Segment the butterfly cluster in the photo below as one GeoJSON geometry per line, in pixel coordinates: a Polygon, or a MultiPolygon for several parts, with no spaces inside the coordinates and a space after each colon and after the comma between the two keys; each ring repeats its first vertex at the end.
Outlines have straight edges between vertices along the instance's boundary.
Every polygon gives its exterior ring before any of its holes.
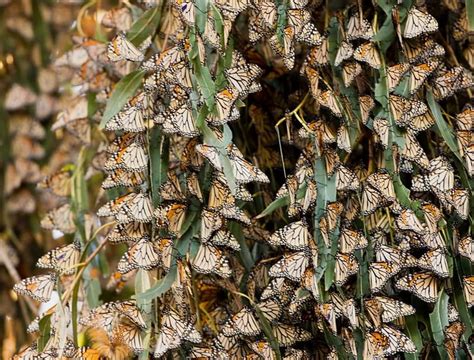
{"type": "Polygon", "coordinates": [[[457,15],[454,33],[446,35],[432,6],[409,2],[343,3],[333,5],[317,1],[217,0],[213,1],[173,0],[167,2],[141,1],[148,8],[135,23],[128,3],[105,13],[100,26],[108,29],[108,43],[87,37],[74,38],[74,47],[54,61],[57,68],[70,68],[74,94],[53,125],[53,130],[66,129],[82,147],[75,166],[62,168],[45,178],[39,186],[65,200],[41,221],[42,227],[60,234],[73,234],[71,242],[40,257],[37,266],[52,272],[24,279],[13,290],[40,302],[49,302],[56,292],[62,299],[31,323],[29,330],[37,333],[48,315],[51,326],[48,345],[31,345],[19,358],[29,355],[67,358],[97,356],[209,359],[320,359],[413,357],[435,351],[451,359],[469,352],[470,307],[474,306],[474,279],[469,267],[474,259],[474,243],[472,239],[473,111],[469,101],[474,80],[470,71],[454,55],[470,49],[461,29],[468,28],[465,4],[445,1],[442,6],[457,15]],[[258,155],[248,150],[261,138],[238,137],[267,118],[288,127],[285,149],[280,142],[277,157],[291,147],[296,160],[281,170],[262,172],[258,155]],[[115,290],[114,298],[135,279],[135,298],[101,302],[89,295],[99,284],[102,249],[112,254],[108,262],[114,269],[107,288],[115,290]],[[258,215],[256,203],[268,199],[274,188],[275,199],[258,215]],[[103,172],[102,184],[87,196],[87,187],[93,188],[103,172]],[[89,336],[82,344],[74,338],[78,331],[89,336]],[[460,46],[451,49],[451,36],[460,46]],[[136,89],[120,98],[129,86],[136,89]]]}

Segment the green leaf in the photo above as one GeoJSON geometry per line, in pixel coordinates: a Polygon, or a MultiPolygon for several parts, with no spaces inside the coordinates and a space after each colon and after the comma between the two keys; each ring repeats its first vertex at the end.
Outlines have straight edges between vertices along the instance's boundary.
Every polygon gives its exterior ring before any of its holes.
{"type": "Polygon", "coordinates": [[[466,0],[465,4],[466,6],[466,11],[468,22],[468,32],[470,32],[474,31],[474,0],[466,0]]]}
{"type": "Polygon", "coordinates": [[[127,75],[118,82],[110,98],[107,102],[106,108],[100,124],[100,128],[103,129],[108,121],[119,112],[128,101],[135,93],[142,83],[142,80],[145,75],[145,70],[135,70],[127,75]]]}
{"type": "MultiPolygon", "coordinates": [[[[139,355],[139,359],[148,359],[149,347],[151,336],[151,317],[152,303],[151,299],[147,299],[137,298],[137,306],[145,313],[146,317],[147,328],[143,337],[143,345],[144,351],[139,355]]],[[[142,294],[152,287],[151,286],[150,276],[148,272],[142,269],[139,269],[136,275],[135,280],[135,294],[142,294]]]]}
{"type": "Polygon", "coordinates": [[[459,151],[454,135],[452,130],[446,122],[441,112],[439,104],[435,100],[433,95],[431,91],[427,91],[427,101],[432,114],[434,118],[436,123],[436,127],[440,135],[444,140],[450,149],[460,161],[464,163],[459,151]]]}
{"type": "Polygon", "coordinates": [[[447,358],[446,350],[443,345],[445,336],[444,335],[444,331],[445,327],[449,325],[448,316],[448,302],[449,298],[445,291],[441,290],[439,294],[438,300],[434,308],[433,312],[429,314],[431,331],[432,331],[433,337],[437,345],[438,351],[442,359],[447,358]]]}
{"type": "Polygon", "coordinates": [[[51,318],[52,314],[49,314],[42,317],[39,322],[39,336],[37,344],[39,353],[43,351],[46,345],[49,340],[51,332],[51,318]]]}
{"type": "Polygon", "coordinates": [[[155,298],[160,296],[170,289],[177,276],[177,270],[176,266],[173,266],[165,277],[157,281],[157,283],[143,293],[137,294],[134,297],[139,301],[144,301],[151,300],[155,298]]]}
{"type": "Polygon", "coordinates": [[[392,15],[387,15],[386,19],[381,27],[377,32],[373,38],[373,41],[380,42],[380,48],[383,53],[385,53],[392,43],[396,36],[395,29],[393,25],[392,19],[392,15]]]}
{"type": "Polygon", "coordinates": [[[244,236],[243,237],[242,228],[240,224],[232,221],[229,225],[229,231],[233,234],[240,245],[240,250],[239,254],[245,267],[247,271],[251,270],[255,263],[255,260],[250,251],[244,236]]]}
{"type": "Polygon", "coordinates": [[[423,343],[422,339],[421,334],[418,327],[418,323],[415,315],[411,315],[406,317],[405,318],[407,334],[414,343],[417,349],[416,353],[409,354],[411,353],[405,353],[404,355],[406,359],[415,360],[419,358],[419,355],[423,347],[423,343]]]}
{"type": "Polygon", "coordinates": [[[276,199],[269,204],[260,214],[255,217],[255,219],[259,219],[269,215],[271,214],[278,209],[289,205],[289,198],[288,196],[284,196],[276,199]]]}
{"type": "Polygon", "coordinates": [[[276,356],[276,358],[280,360],[281,358],[280,348],[278,342],[273,333],[273,331],[267,319],[257,304],[253,304],[260,322],[261,327],[269,342],[276,356]]]}
{"type": "Polygon", "coordinates": [[[205,102],[211,111],[214,107],[215,101],[214,97],[216,92],[214,81],[212,80],[212,76],[208,68],[202,66],[198,66],[194,68],[197,82],[200,89],[205,102]]]}
{"type": "Polygon", "coordinates": [[[131,41],[135,46],[139,46],[147,37],[152,36],[155,32],[159,24],[161,15],[161,6],[156,7],[152,8],[142,14],[140,18],[135,21],[130,29],[127,33],[127,39],[131,41]]]}
{"type": "Polygon", "coordinates": [[[167,175],[169,156],[169,138],[162,135],[161,129],[155,126],[151,131],[149,147],[150,146],[149,154],[150,152],[150,176],[152,199],[153,206],[156,207],[160,204],[160,194],[159,189],[162,183],[166,181],[167,175]]]}

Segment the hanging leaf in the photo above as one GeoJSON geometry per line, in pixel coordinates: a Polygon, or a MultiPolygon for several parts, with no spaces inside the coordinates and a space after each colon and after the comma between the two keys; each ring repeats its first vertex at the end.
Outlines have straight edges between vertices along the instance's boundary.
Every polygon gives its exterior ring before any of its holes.
{"type": "Polygon", "coordinates": [[[110,98],[107,102],[106,108],[100,124],[100,128],[103,129],[108,121],[120,111],[128,101],[129,99],[133,97],[137,90],[140,86],[145,75],[145,70],[135,70],[127,75],[119,81],[115,87],[113,92],[110,98]]]}

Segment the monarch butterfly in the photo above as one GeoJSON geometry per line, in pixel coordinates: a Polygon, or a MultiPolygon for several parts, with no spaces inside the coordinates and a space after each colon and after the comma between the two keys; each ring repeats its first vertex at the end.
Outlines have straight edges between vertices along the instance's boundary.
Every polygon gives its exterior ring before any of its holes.
{"type": "Polygon", "coordinates": [[[375,107],[375,103],[372,97],[368,95],[364,95],[366,96],[360,96],[359,99],[359,106],[361,115],[361,119],[362,123],[366,124],[369,117],[369,114],[371,110],[375,107]]]}
{"type": "Polygon", "coordinates": [[[149,233],[148,225],[144,223],[132,221],[126,224],[119,223],[115,225],[113,229],[107,234],[106,239],[109,242],[113,244],[117,244],[125,242],[135,243],[149,233]]]}
{"type": "Polygon", "coordinates": [[[287,279],[283,277],[279,277],[277,278],[273,278],[269,283],[264,289],[260,297],[261,300],[267,300],[265,299],[275,298],[277,295],[279,299],[289,296],[290,292],[292,291],[293,287],[287,279]]]}
{"type": "Polygon", "coordinates": [[[35,300],[41,302],[48,302],[50,299],[54,288],[56,284],[57,276],[54,272],[49,274],[42,275],[26,278],[22,280],[18,283],[14,285],[13,290],[18,294],[26,296],[29,296],[35,300]]]}
{"type": "Polygon", "coordinates": [[[379,69],[381,66],[381,61],[380,56],[375,43],[371,42],[367,42],[363,44],[356,48],[353,54],[354,54],[354,59],[366,63],[370,66],[375,69],[379,69]]]}
{"type": "Polygon", "coordinates": [[[389,89],[391,93],[397,86],[404,75],[409,71],[411,67],[410,64],[405,63],[401,63],[389,67],[386,69],[387,81],[387,85],[389,89]]]}
{"type": "MultiPolygon", "coordinates": [[[[183,136],[191,138],[200,134],[196,127],[193,114],[192,108],[188,102],[185,102],[179,106],[175,109],[170,109],[166,111],[164,116],[164,120],[162,124],[164,133],[171,134],[178,133],[183,136]]],[[[155,122],[158,120],[155,118],[155,122]]]]}
{"type": "Polygon", "coordinates": [[[175,46],[167,49],[158,54],[154,54],[140,66],[145,70],[150,71],[161,71],[172,68],[173,66],[186,60],[186,52],[184,51],[185,45],[184,43],[179,43],[175,46]]]}
{"type": "Polygon", "coordinates": [[[336,179],[335,177],[336,187],[337,191],[348,191],[350,190],[354,191],[360,188],[360,182],[356,174],[351,170],[343,165],[339,165],[335,172],[336,179]]]}
{"type": "Polygon", "coordinates": [[[250,347],[255,353],[263,358],[268,359],[276,359],[276,356],[271,346],[267,341],[263,340],[259,340],[254,342],[250,343],[250,347]]]}
{"type": "Polygon", "coordinates": [[[291,70],[294,67],[295,57],[294,43],[293,42],[295,31],[292,26],[289,26],[284,29],[283,36],[283,45],[281,44],[277,35],[273,35],[269,40],[269,42],[274,52],[283,58],[283,63],[287,70],[291,70]]]}
{"type": "Polygon", "coordinates": [[[193,269],[200,273],[207,274],[214,273],[224,278],[228,278],[231,274],[231,270],[228,263],[228,259],[224,255],[222,251],[213,245],[209,244],[201,244],[201,245],[195,258],[193,259],[192,264],[193,269]]]}
{"type": "Polygon", "coordinates": [[[89,311],[86,317],[80,318],[80,323],[87,326],[101,327],[107,329],[112,329],[121,318],[126,318],[137,326],[144,329],[146,328],[146,323],[140,310],[134,301],[129,300],[125,301],[108,302],[89,311]],[[118,313],[119,317],[116,317],[118,313]]]}
{"type": "Polygon", "coordinates": [[[457,127],[459,130],[470,131],[474,131],[474,108],[470,105],[466,105],[462,112],[456,115],[456,121],[457,127]]]}
{"type": "Polygon", "coordinates": [[[173,240],[166,238],[161,238],[157,239],[154,239],[153,243],[156,251],[159,255],[160,259],[159,266],[167,272],[170,268],[173,255],[173,240]]]}
{"type": "Polygon", "coordinates": [[[430,249],[434,249],[439,248],[445,249],[446,245],[440,233],[439,232],[431,233],[427,232],[429,233],[425,233],[422,239],[423,246],[425,246],[430,249]]]}
{"type": "Polygon", "coordinates": [[[391,322],[403,316],[408,316],[414,314],[416,311],[414,307],[401,301],[387,297],[383,296],[376,296],[370,299],[365,300],[364,304],[367,311],[372,318],[380,318],[384,323],[391,322]]]}
{"type": "Polygon", "coordinates": [[[346,33],[347,31],[347,39],[350,40],[363,39],[368,40],[372,38],[374,34],[370,24],[367,20],[362,18],[358,12],[352,16],[350,18],[347,24],[346,33]]]}
{"type": "Polygon", "coordinates": [[[56,248],[50,251],[46,254],[39,258],[36,265],[41,268],[53,269],[63,274],[68,275],[75,273],[75,269],[74,267],[79,261],[81,253],[81,247],[79,243],[75,242],[70,244],[62,247],[56,248]]]}
{"type": "Polygon", "coordinates": [[[449,276],[449,272],[447,260],[444,249],[440,249],[429,250],[418,259],[418,267],[426,270],[430,270],[438,276],[443,278],[449,276]]]}
{"type": "Polygon", "coordinates": [[[72,233],[77,229],[74,223],[73,213],[69,204],[65,204],[61,206],[48,212],[46,216],[41,220],[41,227],[47,230],[58,230],[65,234],[72,233]]]}
{"type": "Polygon", "coordinates": [[[247,94],[251,84],[258,77],[262,74],[262,69],[254,64],[247,64],[244,59],[244,63],[230,68],[225,70],[226,79],[227,79],[231,87],[236,90],[238,94],[243,95],[247,94]]]}
{"type": "Polygon", "coordinates": [[[258,335],[261,331],[259,324],[254,315],[252,310],[246,307],[245,307],[230,318],[226,323],[222,329],[223,334],[227,336],[243,335],[248,336],[254,336],[258,335]]]}
{"type": "Polygon", "coordinates": [[[328,42],[327,37],[322,37],[321,42],[321,44],[314,47],[312,49],[308,55],[308,64],[312,66],[322,66],[328,64],[329,62],[328,42]]]}
{"type": "Polygon", "coordinates": [[[130,106],[122,110],[108,121],[105,126],[105,130],[114,131],[121,130],[129,132],[142,132],[146,130],[146,127],[144,119],[144,112],[142,108],[134,106],[130,106]]]}
{"type": "Polygon", "coordinates": [[[399,215],[396,220],[396,226],[401,230],[409,230],[421,235],[426,231],[423,225],[420,221],[416,216],[413,210],[409,209],[403,209],[399,215]]]}
{"type": "Polygon", "coordinates": [[[36,140],[41,140],[45,138],[46,134],[45,130],[38,121],[26,115],[11,115],[9,122],[9,134],[14,135],[24,135],[36,140]]]}
{"type": "Polygon", "coordinates": [[[444,346],[447,351],[449,360],[453,360],[456,359],[456,351],[460,344],[460,339],[465,330],[465,325],[459,321],[455,321],[454,323],[449,325],[444,331],[445,338],[444,342],[444,346]]]}
{"type": "Polygon", "coordinates": [[[338,66],[345,60],[346,60],[353,56],[354,50],[352,46],[351,43],[350,43],[346,41],[342,41],[339,46],[336,55],[334,62],[334,66],[338,66]]]}
{"type": "Polygon", "coordinates": [[[408,62],[412,64],[417,62],[424,61],[431,57],[443,56],[445,55],[445,51],[443,47],[429,38],[425,38],[420,40],[408,40],[404,41],[404,52],[408,62]]]}
{"type": "Polygon", "coordinates": [[[342,74],[345,87],[349,87],[353,81],[357,76],[361,74],[362,70],[362,69],[361,65],[357,62],[348,62],[346,63],[345,63],[342,69],[342,74]]]}
{"type": "Polygon", "coordinates": [[[153,213],[150,196],[144,193],[135,193],[133,192],[108,202],[97,211],[97,215],[101,217],[112,216],[120,223],[127,223],[133,221],[148,223],[152,221],[153,213]]]}
{"type": "Polygon", "coordinates": [[[409,291],[422,300],[429,303],[433,303],[437,301],[438,297],[438,284],[436,278],[432,274],[425,272],[421,272],[423,273],[408,274],[400,278],[396,281],[395,286],[397,289],[402,290],[409,291]]]}
{"type": "Polygon", "coordinates": [[[406,132],[405,137],[405,145],[400,151],[400,156],[406,160],[415,162],[419,166],[424,169],[428,169],[430,163],[425,152],[418,142],[414,134],[410,132],[406,132]]]}
{"type": "Polygon", "coordinates": [[[263,0],[264,1],[259,1],[256,6],[257,6],[257,10],[262,20],[269,28],[273,28],[277,19],[277,8],[275,4],[271,1],[267,1],[263,0]]]}
{"type": "Polygon", "coordinates": [[[378,190],[387,201],[394,201],[396,198],[394,187],[391,176],[383,169],[378,172],[374,173],[367,177],[366,182],[371,186],[378,190]]]}
{"type": "Polygon", "coordinates": [[[333,203],[329,203],[326,208],[325,217],[327,221],[327,228],[329,232],[332,232],[336,227],[341,214],[344,208],[341,202],[334,202],[333,203]]]}
{"type": "Polygon", "coordinates": [[[298,342],[302,342],[310,340],[312,337],[311,333],[301,328],[296,326],[280,323],[272,326],[272,331],[275,338],[281,346],[286,347],[291,346],[298,342]]]}
{"type": "Polygon", "coordinates": [[[474,262],[474,241],[472,237],[470,236],[465,236],[459,241],[458,246],[458,251],[460,255],[465,257],[469,259],[472,262],[474,262]]]}
{"type": "Polygon", "coordinates": [[[468,189],[453,189],[446,193],[435,192],[445,208],[449,209],[453,207],[454,211],[461,219],[466,220],[469,215],[469,203],[470,195],[468,189]]]}
{"type": "Polygon", "coordinates": [[[342,117],[342,111],[334,93],[330,90],[325,90],[327,91],[322,92],[317,99],[317,100],[321,106],[327,107],[334,115],[338,117],[342,117]]]}
{"type": "Polygon", "coordinates": [[[371,292],[374,293],[381,291],[384,286],[389,279],[398,273],[401,269],[400,265],[395,262],[372,262],[369,267],[369,280],[371,292]]]}
{"type": "Polygon", "coordinates": [[[353,150],[352,149],[349,133],[347,127],[343,124],[341,124],[338,129],[337,134],[337,144],[338,148],[343,150],[349,153],[353,150]]]}
{"type": "Polygon", "coordinates": [[[234,89],[228,88],[217,93],[215,97],[217,115],[212,115],[207,119],[211,124],[220,125],[230,121],[236,120],[240,115],[237,108],[234,105],[235,102],[240,92],[234,89]]]}
{"type": "Polygon", "coordinates": [[[309,0],[290,0],[289,5],[290,8],[293,9],[302,9],[306,6],[308,5],[309,0]]]}
{"type": "Polygon", "coordinates": [[[376,261],[381,262],[396,263],[399,267],[403,268],[416,266],[418,264],[416,258],[412,255],[405,251],[397,247],[393,247],[379,243],[375,245],[376,252],[375,257],[376,255],[376,261]]]}
{"type": "Polygon", "coordinates": [[[146,180],[146,176],[143,171],[133,172],[128,171],[124,169],[116,169],[112,171],[112,172],[108,174],[106,179],[102,182],[102,188],[106,190],[115,187],[119,186],[128,187],[137,187],[143,184],[146,180]]]}
{"type": "Polygon", "coordinates": [[[168,172],[167,177],[168,175],[168,180],[160,185],[159,193],[163,200],[168,201],[184,201],[185,197],[181,189],[181,186],[178,177],[175,172],[168,172]]]}
{"type": "Polygon", "coordinates": [[[418,90],[423,84],[427,78],[440,64],[440,62],[436,60],[428,60],[427,62],[417,65],[413,65],[410,70],[410,80],[409,78],[410,94],[414,95],[418,90]]]}
{"type": "Polygon", "coordinates": [[[16,135],[12,143],[11,148],[11,153],[14,158],[25,158],[29,159],[38,160],[44,157],[45,151],[43,147],[37,142],[32,139],[28,136],[22,135],[16,135]]]}
{"type": "Polygon", "coordinates": [[[435,121],[431,114],[428,112],[425,113],[417,116],[414,116],[410,121],[409,120],[407,125],[410,130],[415,133],[426,130],[429,128],[434,125],[435,121]]]}
{"type": "Polygon", "coordinates": [[[315,310],[318,317],[322,317],[327,323],[329,327],[334,334],[338,333],[337,332],[336,318],[341,316],[339,315],[341,315],[335,305],[331,303],[324,303],[316,306],[315,310]]]}
{"type": "Polygon", "coordinates": [[[409,11],[406,20],[405,26],[403,32],[403,37],[410,39],[411,38],[418,37],[419,35],[434,32],[438,30],[438,23],[435,18],[431,15],[427,13],[420,11],[416,7],[412,7],[409,11]]]}
{"type": "Polygon", "coordinates": [[[344,285],[348,278],[352,275],[357,273],[359,269],[359,265],[354,255],[350,254],[337,253],[335,259],[336,263],[335,268],[335,283],[338,287],[344,285]]]}
{"type": "Polygon", "coordinates": [[[361,211],[364,216],[370,215],[374,212],[380,207],[386,205],[384,198],[379,191],[370,185],[366,184],[363,189],[362,193],[361,204],[361,211]]]}
{"type": "Polygon", "coordinates": [[[104,165],[104,170],[111,171],[117,169],[123,169],[129,171],[141,171],[145,170],[148,166],[148,156],[143,145],[135,142],[128,146],[121,149],[116,153],[109,158],[104,165]]]}
{"type": "Polygon", "coordinates": [[[207,209],[203,209],[201,213],[201,242],[206,243],[211,237],[213,233],[217,230],[221,228],[224,223],[223,217],[216,212],[207,209]]]}
{"type": "Polygon", "coordinates": [[[445,157],[441,156],[431,160],[428,171],[428,175],[426,175],[426,180],[428,184],[434,191],[438,191],[443,192],[453,189],[454,185],[454,171],[451,165],[445,157]]]}
{"type": "Polygon", "coordinates": [[[235,206],[235,197],[231,193],[229,187],[222,182],[216,178],[212,180],[211,187],[209,191],[209,196],[208,205],[210,209],[218,211],[225,207],[235,206]]]}
{"type": "Polygon", "coordinates": [[[240,249],[240,245],[234,236],[228,231],[222,230],[218,230],[212,237],[209,241],[213,244],[217,246],[225,246],[235,251],[239,251],[240,249]]]}
{"type": "Polygon", "coordinates": [[[140,50],[138,49],[128,40],[123,32],[119,32],[112,41],[108,44],[107,49],[107,53],[109,60],[114,61],[127,60],[135,62],[139,62],[143,60],[144,56],[140,50]]]}
{"type": "Polygon", "coordinates": [[[308,44],[308,45],[315,46],[320,44],[322,40],[321,36],[319,32],[314,24],[310,22],[307,22],[303,27],[300,32],[296,33],[296,38],[297,40],[308,44]]]}
{"type": "Polygon", "coordinates": [[[416,347],[410,338],[401,332],[386,325],[383,325],[377,328],[373,331],[368,333],[364,345],[364,358],[371,359],[381,358],[392,355],[398,352],[411,353],[416,353],[416,347]]]}
{"type": "Polygon", "coordinates": [[[34,104],[37,99],[37,95],[27,87],[22,86],[18,84],[13,84],[10,88],[5,96],[4,105],[5,105],[5,109],[11,111],[20,109],[32,104],[34,104]]]}
{"type": "Polygon", "coordinates": [[[38,183],[38,189],[47,189],[56,195],[61,196],[69,196],[71,191],[71,175],[70,171],[66,170],[61,170],[46,177],[38,183]]]}
{"type": "Polygon", "coordinates": [[[472,155],[472,151],[471,139],[473,136],[473,132],[466,130],[456,130],[456,137],[459,149],[460,155],[464,157],[466,162],[466,165],[470,174],[472,173],[473,164],[472,155]]]}
{"type": "Polygon", "coordinates": [[[305,24],[309,23],[311,18],[311,16],[307,9],[288,9],[287,14],[288,24],[294,28],[294,30],[295,34],[299,34],[302,30],[305,24]]]}
{"type": "Polygon", "coordinates": [[[211,47],[218,50],[221,50],[220,37],[216,30],[215,26],[215,22],[211,12],[208,12],[207,20],[205,26],[202,36],[203,41],[209,45],[211,47]]]}
{"type": "Polygon", "coordinates": [[[186,205],[177,203],[173,203],[156,208],[153,214],[157,221],[157,226],[161,227],[165,227],[170,233],[176,235],[180,234],[181,228],[185,219],[187,207],[186,205]]]}
{"type": "Polygon", "coordinates": [[[280,260],[269,269],[269,275],[272,277],[285,277],[290,280],[297,282],[301,280],[304,273],[309,264],[309,258],[307,252],[296,252],[291,254],[285,254],[281,260],[280,260]]]}
{"type": "Polygon", "coordinates": [[[318,280],[315,272],[313,268],[309,267],[310,268],[307,268],[303,275],[301,282],[302,287],[309,291],[311,293],[315,300],[319,300],[320,298],[320,294],[318,284],[318,280]]]}
{"type": "Polygon", "coordinates": [[[443,70],[439,72],[439,76],[433,79],[432,84],[432,88],[433,94],[436,100],[441,100],[451,96],[457,91],[466,87],[472,86],[472,81],[468,81],[465,77],[467,75],[466,70],[462,67],[455,67],[449,70],[443,70]],[[467,81],[467,86],[463,86],[463,81],[467,81]]]}
{"type": "Polygon", "coordinates": [[[137,268],[147,270],[151,270],[155,268],[159,265],[161,260],[160,255],[156,250],[153,243],[146,237],[141,239],[130,247],[128,250],[119,261],[117,269],[121,274],[125,274],[137,268]]]}
{"type": "Polygon", "coordinates": [[[269,243],[274,246],[280,246],[284,245],[293,250],[298,251],[308,249],[308,243],[312,238],[306,223],[302,220],[287,225],[280,229],[275,232],[268,240],[269,243]]]}
{"type": "Polygon", "coordinates": [[[159,358],[169,351],[180,347],[181,343],[185,340],[195,343],[200,343],[202,339],[201,335],[196,329],[191,319],[182,318],[174,309],[167,309],[162,318],[161,328],[158,337],[157,337],[155,349],[153,354],[155,358],[159,358]]]}
{"type": "Polygon", "coordinates": [[[464,277],[463,280],[463,286],[464,296],[468,307],[473,307],[474,305],[474,276],[470,276],[468,277],[464,277]]]}
{"type": "Polygon", "coordinates": [[[385,118],[380,117],[376,117],[373,121],[373,128],[378,138],[378,142],[385,148],[387,148],[388,147],[390,128],[388,120],[385,118]]]}
{"type": "Polygon", "coordinates": [[[368,246],[368,242],[361,232],[357,231],[345,227],[340,231],[339,244],[339,252],[346,254],[350,254],[354,252],[354,250],[358,250],[363,249],[368,246]]]}
{"type": "Polygon", "coordinates": [[[438,231],[438,227],[437,224],[438,222],[442,217],[443,216],[439,208],[434,205],[431,203],[424,203],[426,204],[422,204],[422,208],[426,224],[428,228],[431,233],[434,233],[438,231]]]}
{"type": "Polygon", "coordinates": [[[239,13],[243,11],[248,7],[249,3],[247,0],[233,0],[229,1],[225,0],[216,0],[216,5],[222,12],[224,17],[229,19],[229,20],[233,22],[239,13]]]}

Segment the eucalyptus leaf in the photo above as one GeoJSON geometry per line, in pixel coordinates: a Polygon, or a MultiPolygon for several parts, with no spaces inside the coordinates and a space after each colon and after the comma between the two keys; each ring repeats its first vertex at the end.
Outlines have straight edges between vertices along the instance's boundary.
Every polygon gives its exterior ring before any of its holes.
{"type": "Polygon", "coordinates": [[[135,70],[124,77],[117,83],[111,96],[107,103],[100,125],[100,128],[104,128],[107,122],[120,111],[129,100],[131,98],[132,98],[140,86],[145,75],[145,70],[135,70]]]}
{"type": "Polygon", "coordinates": [[[441,290],[438,297],[438,300],[435,305],[433,312],[429,316],[430,320],[430,324],[433,337],[436,342],[439,355],[443,358],[447,358],[446,350],[443,345],[445,336],[444,337],[444,332],[445,328],[449,325],[448,316],[448,302],[449,298],[445,291],[441,290]]]}
{"type": "Polygon", "coordinates": [[[127,33],[128,40],[137,47],[150,36],[154,34],[157,28],[160,21],[161,15],[161,6],[157,6],[150,9],[143,13],[133,24],[130,29],[127,33]]]}

